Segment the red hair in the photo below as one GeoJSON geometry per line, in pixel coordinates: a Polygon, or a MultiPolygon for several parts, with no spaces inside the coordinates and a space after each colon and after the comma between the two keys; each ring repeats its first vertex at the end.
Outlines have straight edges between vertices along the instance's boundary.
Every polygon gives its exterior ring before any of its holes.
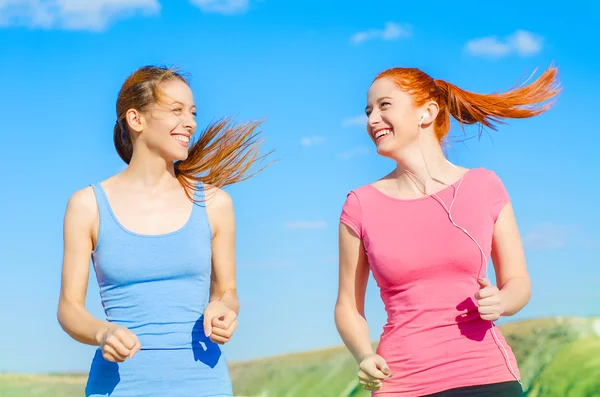
{"type": "Polygon", "coordinates": [[[423,106],[427,101],[434,100],[439,106],[439,113],[434,123],[434,131],[440,143],[447,134],[450,128],[450,115],[462,125],[479,123],[483,126],[496,130],[495,124],[502,123],[504,118],[523,118],[532,117],[542,113],[549,109],[554,101],[548,102],[561,92],[556,79],[558,68],[551,66],[534,81],[525,86],[526,81],[503,93],[487,94],[480,94],[469,92],[443,80],[435,80],[421,70],[414,68],[391,68],[377,75],[374,81],[383,78],[391,79],[397,87],[411,95],[416,106],[423,106]]]}

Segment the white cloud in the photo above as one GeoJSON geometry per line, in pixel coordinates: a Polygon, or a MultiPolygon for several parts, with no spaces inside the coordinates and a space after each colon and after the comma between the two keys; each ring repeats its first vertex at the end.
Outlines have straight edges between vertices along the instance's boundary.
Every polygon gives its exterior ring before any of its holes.
{"type": "Polygon", "coordinates": [[[412,36],[412,27],[408,24],[399,24],[391,22],[386,22],[384,29],[372,29],[365,31],[356,33],[351,36],[350,42],[357,45],[373,39],[379,39],[388,41],[412,36]]]}
{"type": "Polygon", "coordinates": [[[568,226],[552,224],[549,223],[536,226],[523,236],[523,243],[526,248],[541,250],[549,250],[564,247],[567,243],[574,231],[574,228],[568,226]]]}
{"type": "Polygon", "coordinates": [[[326,141],[325,137],[319,136],[309,136],[311,137],[306,137],[302,138],[301,142],[300,142],[302,146],[307,147],[313,146],[322,143],[326,141]]]}
{"type": "Polygon", "coordinates": [[[543,39],[541,36],[534,34],[530,32],[519,30],[510,38],[511,43],[513,48],[515,48],[516,52],[523,56],[535,55],[541,51],[543,46],[543,39]]]}
{"type": "Polygon", "coordinates": [[[366,126],[368,119],[367,115],[362,114],[364,115],[360,115],[352,117],[351,117],[342,121],[342,126],[346,127],[355,126],[366,126]]]}
{"type": "Polygon", "coordinates": [[[285,227],[289,229],[321,229],[326,227],[326,222],[322,220],[312,221],[304,221],[300,220],[302,221],[290,221],[285,223],[285,227]]]}
{"type": "Polygon", "coordinates": [[[229,15],[246,12],[248,10],[249,2],[248,0],[190,0],[190,2],[198,7],[203,11],[209,13],[218,13],[226,15],[229,15]]]}
{"type": "Polygon", "coordinates": [[[491,36],[474,39],[467,42],[465,47],[467,52],[475,56],[480,56],[494,58],[499,58],[515,54],[523,57],[535,55],[541,51],[543,47],[543,37],[527,31],[521,30],[517,30],[516,32],[500,40],[497,36],[491,36]]]}
{"type": "Polygon", "coordinates": [[[117,19],[123,19],[137,13],[147,16],[158,14],[161,6],[157,0],[45,0],[0,0],[0,26],[26,26],[31,28],[54,29],[102,31],[106,29],[111,21],[117,19]]]}
{"type": "Polygon", "coordinates": [[[354,148],[350,150],[339,154],[338,156],[342,159],[346,160],[360,156],[364,155],[370,152],[369,148],[364,146],[360,146],[354,148]]]}

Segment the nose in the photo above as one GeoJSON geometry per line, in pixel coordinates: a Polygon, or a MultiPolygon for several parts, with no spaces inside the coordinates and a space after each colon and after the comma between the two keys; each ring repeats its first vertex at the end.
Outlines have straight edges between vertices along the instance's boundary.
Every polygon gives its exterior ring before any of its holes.
{"type": "Polygon", "coordinates": [[[368,119],[368,127],[371,129],[375,128],[381,121],[380,113],[375,110],[374,110],[369,114],[368,119]]]}
{"type": "Polygon", "coordinates": [[[195,131],[197,124],[193,115],[192,113],[188,114],[182,118],[182,124],[184,128],[185,128],[192,133],[195,131]]]}

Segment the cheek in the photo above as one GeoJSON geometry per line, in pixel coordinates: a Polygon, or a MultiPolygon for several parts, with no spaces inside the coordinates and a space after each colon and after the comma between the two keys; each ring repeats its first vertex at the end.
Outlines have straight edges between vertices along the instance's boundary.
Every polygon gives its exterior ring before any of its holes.
{"type": "Polygon", "coordinates": [[[161,115],[161,117],[153,119],[149,126],[151,130],[155,132],[157,136],[162,135],[168,134],[176,128],[180,122],[178,118],[174,115],[161,115]]]}
{"type": "Polygon", "coordinates": [[[397,135],[407,138],[413,137],[417,136],[419,130],[418,125],[413,125],[413,123],[407,122],[408,118],[398,115],[390,114],[387,119],[387,123],[391,125],[397,135]]]}
{"type": "Polygon", "coordinates": [[[161,121],[161,128],[163,131],[170,132],[174,130],[180,123],[180,121],[179,117],[173,114],[170,114],[162,120],[161,121]]]}

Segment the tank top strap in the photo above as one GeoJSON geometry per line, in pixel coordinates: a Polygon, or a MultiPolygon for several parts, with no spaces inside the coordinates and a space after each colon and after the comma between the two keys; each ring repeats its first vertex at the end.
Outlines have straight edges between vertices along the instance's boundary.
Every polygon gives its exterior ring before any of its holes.
{"type": "Polygon", "coordinates": [[[204,183],[200,182],[196,182],[195,185],[196,189],[194,193],[194,199],[198,201],[200,205],[205,206],[206,203],[204,202],[205,198],[205,194],[204,183]]]}
{"type": "Polygon", "coordinates": [[[113,216],[108,199],[104,190],[98,182],[91,185],[94,191],[97,203],[98,210],[99,216],[99,222],[98,241],[102,240],[102,235],[103,237],[108,231],[109,235],[119,228],[118,228],[113,216]]]}
{"type": "Polygon", "coordinates": [[[207,211],[206,195],[205,190],[205,185],[201,182],[196,182],[194,196],[194,207],[192,213],[193,225],[204,233],[209,233],[211,240],[212,238],[212,233],[207,211]]]}
{"type": "Polygon", "coordinates": [[[98,182],[91,185],[94,191],[97,203],[99,214],[101,219],[110,212],[110,209],[108,199],[103,189],[98,182]]]}

